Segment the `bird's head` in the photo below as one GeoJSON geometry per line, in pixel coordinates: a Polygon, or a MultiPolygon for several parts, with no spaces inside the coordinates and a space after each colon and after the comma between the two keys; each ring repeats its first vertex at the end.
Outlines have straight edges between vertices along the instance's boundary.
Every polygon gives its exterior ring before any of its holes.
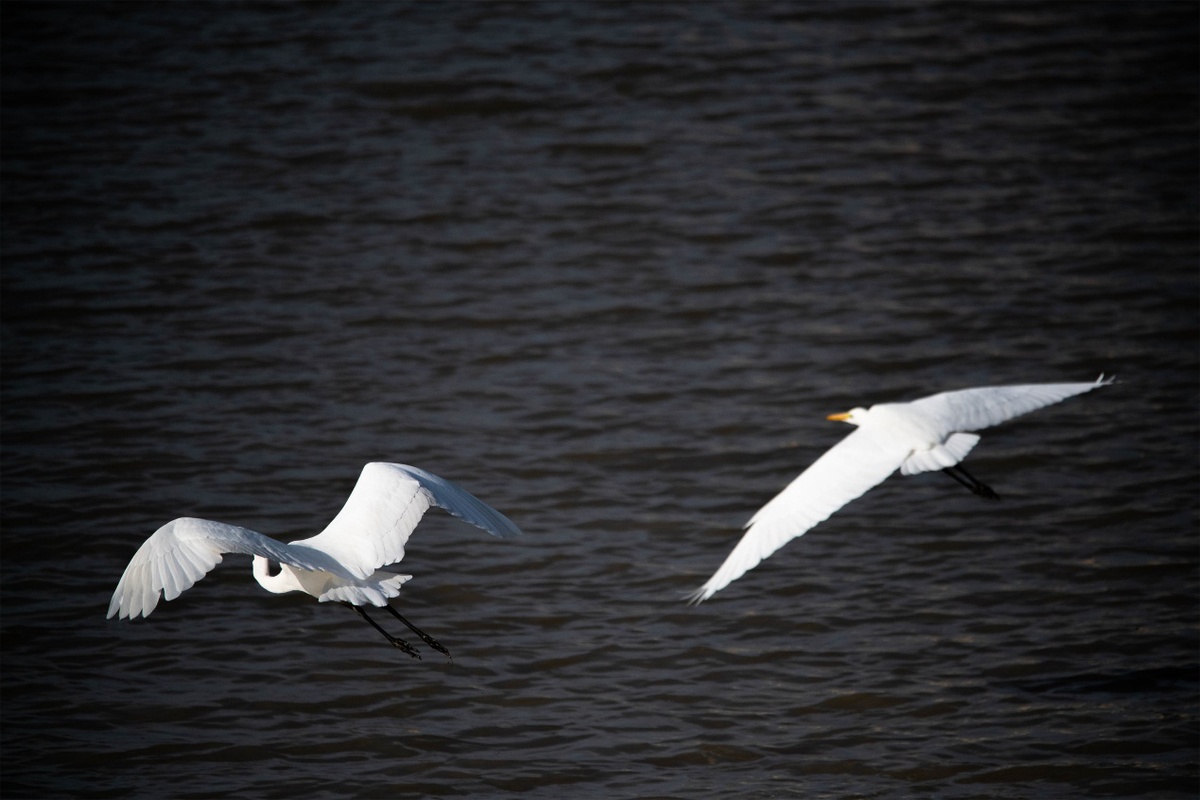
{"type": "Polygon", "coordinates": [[[840,421],[855,425],[859,425],[864,421],[867,414],[867,409],[857,407],[849,411],[842,413],[829,415],[826,419],[834,421],[840,421]]]}

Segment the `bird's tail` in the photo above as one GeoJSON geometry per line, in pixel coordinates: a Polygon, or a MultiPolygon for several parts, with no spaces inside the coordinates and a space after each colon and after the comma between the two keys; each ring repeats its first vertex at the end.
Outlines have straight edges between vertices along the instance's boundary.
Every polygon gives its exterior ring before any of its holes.
{"type": "Polygon", "coordinates": [[[390,598],[398,596],[401,586],[413,577],[411,575],[390,573],[385,571],[377,571],[367,578],[359,580],[351,580],[338,579],[318,598],[320,602],[345,602],[355,605],[371,605],[379,607],[385,606],[390,598]]]}

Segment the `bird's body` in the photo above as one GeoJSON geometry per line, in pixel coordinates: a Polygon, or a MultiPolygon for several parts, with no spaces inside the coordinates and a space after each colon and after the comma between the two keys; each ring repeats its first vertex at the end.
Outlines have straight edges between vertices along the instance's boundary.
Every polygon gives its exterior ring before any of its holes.
{"type": "MultiPolygon", "coordinates": [[[[521,534],[519,528],[506,517],[451,482],[412,466],[376,462],[367,464],[344,507],[319,535],[285,544],[246,528],[186,516],[169,522],[148,538],[133,556],[112,597],[107,617],[133,618],[151,614],[162,596],[171,601],[191,586],[222,560],[224,552],[253,555],[253,575],[262,587],[273,593],[304,592],[323,602],[336,601],[355,607],[374,627],[379,628],[360,608],[367,605],[384,608],[413,628],[387,604],[411,577],[379,569],[402,560],[407,540],[428,508],[433,504],[494,535],[506,538],[521,534]],[[270,562],[279,564],[279,573],[271,574],[270,562]]],[[[407,647],[380,629],[397,646],[407,647]]]]}
{"type": "Polygon", "coordinates": [[[1037,384],[976,388],[936,394],[907,403],[886,403],[829,416],[831,420],[845,421],[859,427],[828,451],[750,518],[743,537],[715,574],[688,599],[697,604],[716,593],[794,538],[799,537],[846,504],[880,483],[898,469],[906,475],[942,469],[979,495],[999,499],[993,491],[957,466],[981,439],[973,432],[1112,382],[1101,377],[1093,383],[1037,384]]]}

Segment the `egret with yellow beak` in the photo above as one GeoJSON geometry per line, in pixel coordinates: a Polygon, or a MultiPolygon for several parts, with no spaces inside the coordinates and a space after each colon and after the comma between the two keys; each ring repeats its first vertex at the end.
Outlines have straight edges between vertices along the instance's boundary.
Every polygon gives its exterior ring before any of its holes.
{"type": "Polygon", "coordinates": [[[978,495],[991,499],[1000,499],[994,491],[958,466],[980,439],[974,432],[1113,382],[1102,375],[1095,382],[1016,385],[974,388],[940,393],[906,403],[885,403],[831,415],[827,419],[853,424],[858,428],[814,462],[747,522],[744,535],[722,565],[703,586],[687,598],[694,604],[707,600],[788,542],[802,535],[853,500],[887,479],[897,468],[906,476],[940,469],[978,495]]]}

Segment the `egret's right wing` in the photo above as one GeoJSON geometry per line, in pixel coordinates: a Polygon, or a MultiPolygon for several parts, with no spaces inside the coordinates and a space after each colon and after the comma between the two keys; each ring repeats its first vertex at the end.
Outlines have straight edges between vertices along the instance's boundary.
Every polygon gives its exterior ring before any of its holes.
{"type": "Polygon", "coordinates": [[[212,521],[193,518],[179,518],[163,526],[147,539],[135,553],[121,578],[111,599],[107,617],[134,618],[140,615],[147,616],[154,610],[163,592],[167,601],[173,600],[199,580],[221,561],[223,552],[257,555],[304,569],[338,569],[322,554],[304,553],[249,529],[212,521]]]}
{"type": "Polygon", "coordinates": [[[746,525],[746,532],[719,569],[701,588],[688,597],[693,604],[705,600],[755,566],[789,541],[802,535],[845,505],[880,483],[899,467],[908,451],[881,443],[870,431],[859,428],[824,454],[781,492],[758,511],[746,525]]]}
{"type": "Polygon", "coordinates": [[[1113,378],[1105,379],[1102,374],[1097,381],[1086,383],[1033,384],[974,388],[940,393],[916,400],[909,405],[913,411],[918,411],[940,426],[944,436],[954,432],[974,431],[993,426],[1015,417],[1062,401],[1071,397],[1111,383],[1113,378]]]}
{"type": "Polygon", "coordinates": [[[457,485],[416,467],[400,464],[374,462],[366,465],[344,506],[326,528],[316,536],[290,543],[296,548],[318,550],[331,556],[357,578],[365,578],[380,567],[398,562],[403,558],[407,541],[429,507],[434,505],[494,535],[507,538],[519,535],[520,531],[513,522],[457,485]]]}

